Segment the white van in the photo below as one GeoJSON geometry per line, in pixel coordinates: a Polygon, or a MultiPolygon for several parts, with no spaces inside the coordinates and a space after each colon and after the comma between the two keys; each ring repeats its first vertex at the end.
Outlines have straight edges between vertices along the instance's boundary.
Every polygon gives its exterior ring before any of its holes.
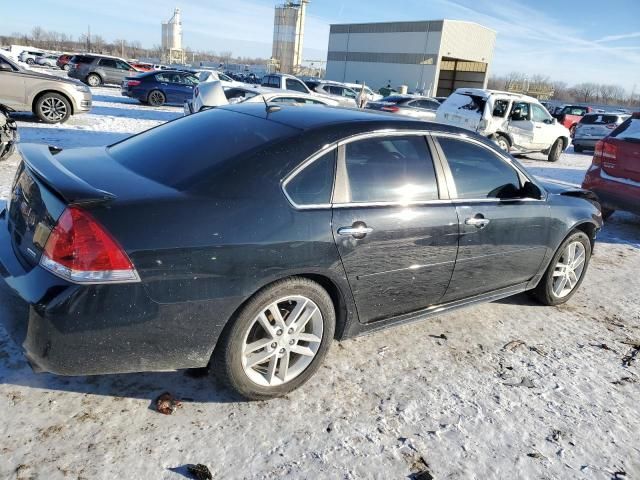
{"type": "Polygon", "coordinates": [[[558,123],[540,103],[537,99],[528,96],[499,91],[468,88],[460,88],[447,98],[439,108],[436,115],[436,122],[457,126],[474,131],[495,141],[503,150],[524,153],[541,152],[548,155],[548,160],[554,162],[558,160],[562,152],[568,147],[570,140],[570,131],[558,123]]]}

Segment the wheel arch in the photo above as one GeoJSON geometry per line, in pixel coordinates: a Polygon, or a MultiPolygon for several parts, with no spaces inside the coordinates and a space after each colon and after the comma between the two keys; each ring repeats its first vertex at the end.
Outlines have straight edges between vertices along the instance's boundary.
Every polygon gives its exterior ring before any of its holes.
{"type": "Polygon", "coordinates": [[[492,140],[499,136],[501,136],[505,137],[508,141],[511,147],[515,146],[514,145],[514,140],[510,133],[500,130],[492,134],[490,137],[492,140]]]}
{"type": "Polygon", "coordinates": [[[69,102],[71,109],[71,115],[75,114],[74,107],[74,103],[72,99],[65,92],[53,89],[44,89],[36,94],[33,99],[31,103],[32,112],[36,113],[35,112],[36,105],[41,97],[48,93],[52,93],[57,94],[65,98],[69,102]]]}
{"type": "Polygon", "coordinates": [[[595,244],[595,239],[598,228],[593,222],[589,221],[581,221],[574,225],[571,229],[569,233],[565,238],[565,240],[572,231],[577,230],[584,232],[588,237],[590,241],[592,252],[595,244]]]}

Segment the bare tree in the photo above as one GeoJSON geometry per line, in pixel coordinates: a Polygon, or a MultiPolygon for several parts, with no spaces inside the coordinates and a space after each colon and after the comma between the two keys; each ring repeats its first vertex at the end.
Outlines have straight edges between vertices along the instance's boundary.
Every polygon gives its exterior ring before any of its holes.
{"type": "Polygon", "coordinates": [[[576,96],[579,101],[586,103],[596,98],[599,89],[597,84],[589,82],[585,82],[574,86],[572,90],[576,96]]]}

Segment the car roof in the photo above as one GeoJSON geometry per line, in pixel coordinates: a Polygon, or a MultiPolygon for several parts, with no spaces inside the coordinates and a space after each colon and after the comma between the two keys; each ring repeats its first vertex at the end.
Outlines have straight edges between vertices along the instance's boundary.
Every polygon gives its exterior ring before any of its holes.
{"type": "Polygon", "coordinates": [[[483,97],[487,97],[491,95],[501,95],[511,97],[515,99],[524,100],[531,102],[539,103],[539,100],[533,97],[521,94],[505,91],[488,89],[470,88],[458,88],[452,93],[457,94],[461,94],[474,95],[483,97]]]}
{"type": "Polygon", "coordinates": [[[408,117],[369,110],[309,105],[302,108],[281,104],[277,110],[268,112],[264,104],[244,102],[217,107],[223,109],[274,121],[289,127],[307,131],[349,124],[352,127],[362,126],[363,131],[371,131],[383,129],[415,129],[468,134],[468,130],[448,125],[426,122],[408,117]]]}

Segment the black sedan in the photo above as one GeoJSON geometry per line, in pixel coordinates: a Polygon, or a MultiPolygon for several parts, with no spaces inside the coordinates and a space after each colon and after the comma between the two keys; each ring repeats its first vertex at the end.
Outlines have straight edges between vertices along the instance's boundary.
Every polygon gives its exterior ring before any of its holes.
{"type": "Polygon", "coordinates": [[[591,192],[538,183],[523,167],[488,140],[458,129],[386,114],[331,108],[243,104],[219,108],[184,117],[105,148],[62,150],[26,144],[8,204],[0,203],[0,276],[30,307],[24,350],[35,369],[66,375],[95,374],[211,366],[222,380],[246,397],[256,399],[283,395],[304,383],[318,368],[334,338],[343,338],[530,290],[546,306],[566,302],[578,288],[586,272],[596,234],[602,224],[600,209],[591,192]]]}

